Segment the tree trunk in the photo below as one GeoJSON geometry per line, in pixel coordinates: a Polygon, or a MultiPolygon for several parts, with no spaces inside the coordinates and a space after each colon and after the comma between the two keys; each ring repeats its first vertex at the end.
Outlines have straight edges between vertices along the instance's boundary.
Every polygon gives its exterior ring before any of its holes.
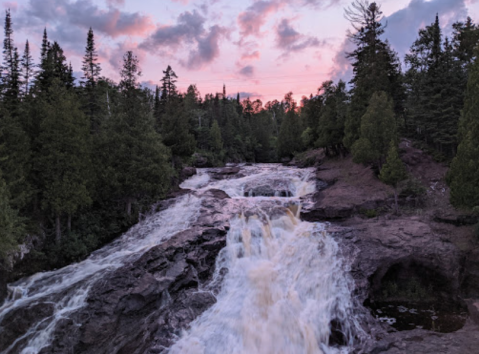
{"type": "Polygon", "coordinates": [[[71,214],[68,214],[67,225],[69,234],[71,231],[71,214]]]}
{"type": "Polygon", "coordinates": [[[127,199],[126,211],[128,216],[132,216],[131,215],[132,199],[130,198],[127,199]]]}
{"type": "Polygon", "coordinates": [[[60,217],[60,213],[57,212],[56,215],[55,224],[56,222],[56,244],[59,245],[60,245],[61,241],[61,228],[60,217]]]}

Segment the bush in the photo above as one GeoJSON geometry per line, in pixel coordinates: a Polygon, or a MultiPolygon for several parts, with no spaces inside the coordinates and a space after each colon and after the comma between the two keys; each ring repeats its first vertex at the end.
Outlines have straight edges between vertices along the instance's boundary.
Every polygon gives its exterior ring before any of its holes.
{"type": "Polygon", "coordinates": [[[420,181],[414,178],[409,178],[405,183],[400,193],[400,197],[401,197],[408,198],[406,197],[419,198],[425,196],[427,191],[420,181]]]}

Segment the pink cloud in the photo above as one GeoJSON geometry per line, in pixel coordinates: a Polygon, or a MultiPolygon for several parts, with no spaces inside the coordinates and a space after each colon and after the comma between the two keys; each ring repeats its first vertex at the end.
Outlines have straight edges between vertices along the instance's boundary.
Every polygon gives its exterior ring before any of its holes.
{"type": "Polygon", "coordinates": [[[267,20],[269,15],[273,14],[286,4],[282,2],[274,1],[275,0],[267,1],[261,0],[254,3],[250,6],[243,12],[238,15],[238,22],[242,36],[246,36],[250,35],[259,36],[261,27],[265,24],[267,20]]]}
{"type": "Polygon", "coordinates": [[[241,59],[244,60],[250,60],[259,59],[260,57],[260,52],[257,50],[256,50],[252,52],[246,52],[242,54],[241,59]]]}
{"type": "Polygon", "coordinates": [[[5,2],[4,1],[3,6],[5,9],[9,9],[14,12],[18,9],[18,3],[16,2],[5,2]]]}

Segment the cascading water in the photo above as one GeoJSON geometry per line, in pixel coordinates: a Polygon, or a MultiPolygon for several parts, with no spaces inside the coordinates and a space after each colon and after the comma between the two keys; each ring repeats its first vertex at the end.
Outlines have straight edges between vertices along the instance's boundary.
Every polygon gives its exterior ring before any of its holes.
{"type": "Polygon", "coordinates": [[[214,169],[199,170],[198,174],[183,183],[181,187],[193,191],[179,199],[167,209],[148,218],[111,244],[94,253],[85,261],[51,272],[40,273],[9,285],[10,296],[0,308],[0,338],[3,321],[20,309],[37,306],[50,306],[52,310],[9,345],[2,353],[36,353],[49,346],[62,319],[68,318],[87,305],[90,289],[109,273],[140,258],[145,252],[183,230],[197,226],[200,211],[206,208],[204,196],[209,189],[223,190],[232,198],[223,201],[222,210],[214,210],[213,214],[227,215],[231,222],[226,245],[217,256],[214,279],[202,286],[201,291],[214,293],[218,302],[198,317],[169,350],[169,354],[186,353],[348,353],[360,329],[353,316],[351,299],[352,283],[338,254],[338,244],[325,232],[323,224],[302,222],[299,218],[301,197],[305,198],[315,191],[314,171],[267,164],[240,167],[242,171],[232,178],[218,178],[214,169]],[[340,334],[342,346],[335,346],[330,342],[332,327],[340,334]]]}
{"type": "Polygon", "coordinates": [[[39,273],[10,285],[9,290],[10,295],[0,308],[0,327],[5,317],[13,311],[38,305],[53,305],[53,314],[33,326],[6,349],[2,353],[13,353],[32,354],[37,353],[51,342],[51,334],[59,321],[85,305],[85,300],[91,285],[102,278],[105,273],[117,269],[127,262],[131,262],[152,247],[164,241],[181,230],[187,229],[197,216],[201,200],[191,195],[187,195],[178,200],[175,204],[166,210],[146,219],[117,240],[105,247],[95,252],[86,260],[55,271],[39,273]]]}
{"type": "Polygon", "coordinates": [[[314,191],[314,185],[309,179],[309,174],[313,171],[289,169],[277,165],[272,172],[271,166],[258,166],[245,169],[246,177],[234,180],[224,180],[208,184],[208,173],[203,173],[185,183],[185,187],[202,189],[206,185],[226,191],[237,199],[254,196],[251,190],[267,190],[266,195],[271,196],[270,189],[280,190],[282,196],[292,196],[285,201],[277,198],[278,194],[271,198],[256,198],[245,203],[240,203],[243,213],[233,218],[227,238],[227,246],[221,252],[216,263],[216,277],[222,278],[227,270],[215,305],[198,318],[171,349],[169,354],[244,353],[347,353],[360,327],[352,315],[351,282],[346,275],[338,253],[338,245],[324,230],[324,225],[302,222],[298,217],[300,207],[298,198],[314,191]],[[332,324],[340,324],[344,345],[341,349],[329,345],[332,324]]]}

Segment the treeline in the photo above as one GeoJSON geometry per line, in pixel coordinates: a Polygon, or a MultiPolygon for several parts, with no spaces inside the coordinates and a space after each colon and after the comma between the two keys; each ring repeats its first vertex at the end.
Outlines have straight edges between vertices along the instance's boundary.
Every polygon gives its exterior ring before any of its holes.
{"type": "Polygon", "coordinates": [[[221,165],[227,162],[278,162],[312,148],[323,148],[329,156],[353,155],[354,161],[374,165],[384,181],[395,186],[405,176],[398,157],[397,145],[400,134],[421,141],[443,159],[454,158],[448,179],[454,205],[469,207],[479,205],[478,100],[478,56],[474,49],[479,40],[479,28],[470,18],[453,24],[451,39],[443,37],[437,15],[433,23],[420,31],[405,60],[407,69],[402,72],[400,59],[384,37],[385,27],[381,22],[382,14],[378,4],[357,0],[345,12],[355,30],[350,36],[356,49],[347,55],[352,62],[353,77],[350,83],[326,81],[315,94],[296,103],[290,91],[281,101],[275,100],[263,104],[260,100],[240,99],[239,95],[228,96],[225,86],[221,92],[201,96],[195,85],[190,85],[186,92],[179,92],[176,85],[178,77],[169,65],[153,91],[140,85],[140,63],[132,51],[125,53],[118,83],[102,76],[93,31],[88,31],[81,80],[74,79],[72,68],[58,42],[50,43],[45,29],[39,59],[34,63],[27,40],[22,56],[14,45],[11,13],[6,11],[0,95],[0,257],[29,234],[44,234],[37,257],[45,268],[60,265],[80,259],[118,235],[130,226],[177,182],[179,171],[186,165],[204,167],[221,165]]]}

